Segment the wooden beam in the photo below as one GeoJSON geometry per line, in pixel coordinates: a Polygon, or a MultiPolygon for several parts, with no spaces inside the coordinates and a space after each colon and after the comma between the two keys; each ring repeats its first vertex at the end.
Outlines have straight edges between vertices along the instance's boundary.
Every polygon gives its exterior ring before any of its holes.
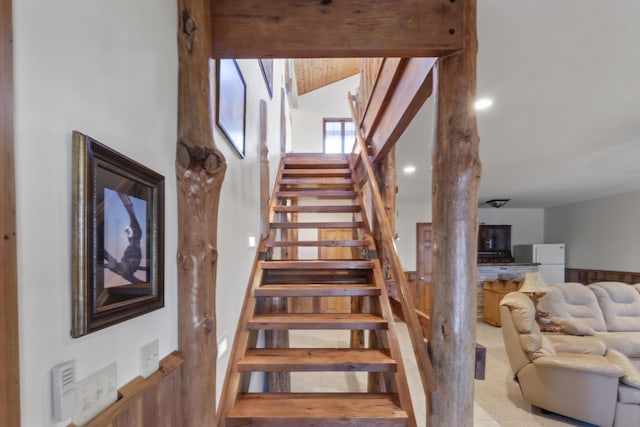
{"type": "Polygon", "coordinates": [[[435,68],[436,108],[435,138],[433,154],[433,248],[434,258],[433,283],[433,303],[431,319],[430,348],[440,394],[437,411],[428,415],[428,426],[473,425],[473,388],[475,357],[477,231],[477,196],[480,179],[479,141],[475,112],[477,39],[476,34],[476,0],[465,0],[464,5],[464,50],[439,60],[435,68]]]}
{"type": "Polygon", "coordinates": [[[213,19],[212,37],[213,41],[212,56],[216,58],[254,58],[258,57],[295,58],[350,57],[436,57],[448,54],[461,48],[462,2],[449,0],[361,0],[339,1],[326,0],[314,2],[295,0],[274,0],[267,2],[260,0],[210,0],[213,19]]]}
{"type": "MultiPolygon", "coordinates": [[[[361,121],[360,125],[365,138],[365,142],[369,140],[368,135],[373,133],[377,125],[378,118],[381,114],[402,74],[403,69],[407,62],[401,58],[384,58],[378,72],[374,83],[368,97],[362,100],[366,105],[363,109],[364,113],[360,117],[361,121]]],[[[360,83],[362,88],[363,82],[360,83]]]]}
{"type": "Polygon", "coordinates": [[[0,308],[0,370],[0,426],[20,426],[19,350],[17,282],[16,227],[15,171],[14,160],[13,104],[14,96],[13,69],[12,0],[0,0],[0,163],[0,308]]]}
{"type": "Polygon", "coordinates": [[[178,131],[176,169],[177,178],[178,238],[178,321],[179,349],[185,359],[182,371],[183,426],[210,426],[215,424],[217,342],[216,337],[215,297],[217,260],[217,225],[220,191],[226,168],[225,158],[216,146],[212,136],[210,79],[212,75],[209,55],[212,50],[210,4],[208,0],[179,0],[179,31],[178,36],[179,68],[178,131]]]}
{"type": "Polygon", "coordinates": [[[384,86],[374,91],[368,112],[371,117],[362,124],[367,127],[365,134],[366,144],[372,146],[375,157],[373,162],[379,162],[384,158],[406,129],[432,92],[432,83],[431,72],[436,60],[432,58],[406,58],[401,60],[392,82],[388,84],[387,93],[383,93],[384,86]],[[378,104],[380,108],[374,109],[378,104]]]}

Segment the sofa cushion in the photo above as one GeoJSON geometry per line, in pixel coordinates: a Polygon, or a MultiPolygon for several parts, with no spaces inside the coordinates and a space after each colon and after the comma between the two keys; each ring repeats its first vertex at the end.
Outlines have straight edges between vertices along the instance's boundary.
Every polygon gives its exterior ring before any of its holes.
{"type": "MultiPolygon", "coordinates": [[[[564,284],[551,285],[547,287],[546,293],[543,297],[539,299],[538,310],[548,313],[550,317],[556,317],[578,321],[580,327],[584,327],[583,332],[588,326],[595,331],[606,331],[607,329],[604,318],[595,294],[587,287],[579,283],[562,283],[564,284]]],[[[579,325],[575,324],[576,328],[576,333],[579,325]]]]}
{"type": "Polygon", "coordinates": [[[607,360],[623,369],[624,373],[623,377],[621,378],[621,382],[627,385],[635,388],[640,389],[640,373],[629,359],[629,358],[617,351],[610,348],[606,355],[607,360]]]}
{"type": "Polygon", "coordinates": [[[590,336],[594,335],[595,331],[588,323],[583,320],[573,319],[567,319],[559,317],[551,317],[550,320],[561,327],[562,332],[571,335],[586,336],[590,336]]]}
{"type": "Polygon", "coordinates": [[[640,294],[631,286],[627,284],[619,282],[599,282],[588,285],[588,288],[592,290],[596,296],[604,317],[608,332],[636,331],[640,331],[640,294]]]}
{"type": "Polygon", "coordinates": [[[640,332],[596,332],[594,338],[600,339],[604,343],[607,348],[616,350],[631,358],[640,358],[640,332]]]}

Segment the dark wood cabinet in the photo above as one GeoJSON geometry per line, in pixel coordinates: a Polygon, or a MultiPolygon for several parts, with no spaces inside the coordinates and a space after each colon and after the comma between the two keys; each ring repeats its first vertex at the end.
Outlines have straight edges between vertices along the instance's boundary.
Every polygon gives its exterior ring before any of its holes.
{"type": "Polygon", "coordinates": [[[479,226],[478,239],[478,263],[508,263],[513,262],[513,258],[511,254],[511,225],[487,225],[483,224],[479,226]]]}

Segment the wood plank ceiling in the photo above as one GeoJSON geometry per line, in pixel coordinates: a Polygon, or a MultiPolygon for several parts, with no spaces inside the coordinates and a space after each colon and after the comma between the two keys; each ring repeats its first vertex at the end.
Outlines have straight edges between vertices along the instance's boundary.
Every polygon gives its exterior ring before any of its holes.
{"type": "Polygon", "coordinates": [[[319,88],[357,74],[360,72],[362,58],[340,58],[338,59],[294,59],[294,64],[297,86],[298,95],[303,95],[319,88]]]}

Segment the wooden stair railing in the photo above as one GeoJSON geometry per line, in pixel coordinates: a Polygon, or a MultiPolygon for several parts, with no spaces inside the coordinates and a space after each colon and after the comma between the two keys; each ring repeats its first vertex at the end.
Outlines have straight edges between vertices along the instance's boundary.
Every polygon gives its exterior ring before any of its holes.
{"type": "Polygon", "coordinates": [[[282,159],[272,194],[268,237],[260,242],[231,353],[217,415],[217,425],[221,427],[256,426],[271,427],[352,426],[414,427],[416,421],[389,299],[360,194],[353,178],[350,155],[290,154],[282,159]],[[259,372],[280,373],[301,372],[320,375],[324,372],[367,372],[366,387],[317,391],[299,389],[303,386],[291,376],[291,383],[274,390],[268,381],[251,390],[250,383],[255,383],[259,372]],[[306,348],[292,348],[263,339],[262,333],[275,332],[295,335],[298,330],[316,331],[323,330],[346,331],[370,334],[365,347],[353,344],[324,346],[321,340],[306,348]],[[317,238],[290,241],[288,232],[294,229],[321,230],[327,227],[342,229],[349,238],[324,240],[317,238]],[[286,249],[318,247],[318,257],[289,260],[286,249]],[[350,302],[345,309],[327,309],[327,301],[346,298],[350,302]],[[275,300],[290,302],[286,311],[274,312],[265,309],[275,300]],[[326,259],[319,256],[328,247],[334,247],[341,255],[326,259]],[[314,300],[310,307],[297,303],[306,299],[314,300]],[[306,216],[316,216],[311,220],[304,221],[306,216]]]}
{"type": "MultiPolygon", "coordinates": [[[[437,384],[430,357],[427,350],[427,343],[424,337],[423,331],[416,314],[416,308],[398,256],[393,244],[394,234],[390,226],[372,165],[368,155],[367,149],[360,127],[355,125],[357,143],[354,147],[354,154],[358,155],[358,159],[353,161],[353,168],[358,163],[366,172],[363,177],[370,189],[373,211],[377,218],[381,234],[381,243],[388,249],[390,270],[392,278],[396,285],[398,300],[401,306],[403,320],[406,322],[411,340],[427,403],[427,410],[434,413],[436,409],[437,384]]],[[[360,123],[355,110],[352,94],[348,94],[348,100],[354,123],[360,123]]]]}

